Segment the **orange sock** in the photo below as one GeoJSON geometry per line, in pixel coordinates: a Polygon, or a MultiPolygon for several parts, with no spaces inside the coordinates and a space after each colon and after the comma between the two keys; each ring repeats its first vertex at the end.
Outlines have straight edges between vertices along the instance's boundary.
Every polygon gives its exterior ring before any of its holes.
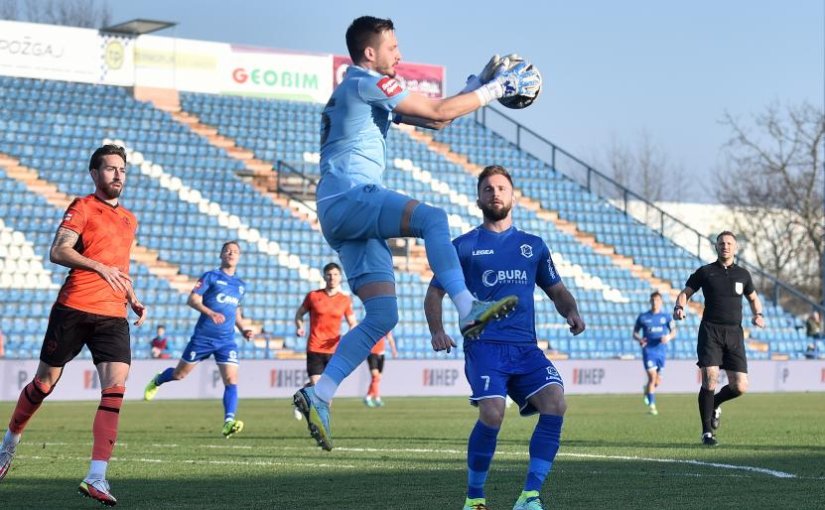
{"type": "Polygon", "coordinates": [[[372,375],[371,383],[369,387],[368,394],[369,396],[378,397],[379,393],[379,386],[381,377],[380,373],[376,375],[372,375]]]}
{"type": "Polygon", "coordinates": [[[13,412],[9,425],[9,429],[12,434],[21,434],[30,419],[40,406],[45,398],[50,394],[52,387],[45,383],[35,376],[32,382],[26,385],[21,392],[16,406],[13,412]]]}
{"type": "Polygon", "coordinates": [[[102,390],[102,394],[100,404],[96,413],[93,425],[93,435],[94,439],[92,453],[92,460],[96,460],[109,461],[112,454],[117,436],[119,413],[122,403],[125,391],[125,386],[113,386],[102,390]]]}

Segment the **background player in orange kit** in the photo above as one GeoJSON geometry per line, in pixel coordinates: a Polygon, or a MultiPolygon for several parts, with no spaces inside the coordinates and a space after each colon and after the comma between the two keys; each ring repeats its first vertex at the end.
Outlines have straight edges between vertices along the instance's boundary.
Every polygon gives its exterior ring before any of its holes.
{"type": "Polygon", "coordinates": [[[145,308],[135,295],[129,275],[130,253],[137,229],[137,221],[134,215],[118,203],[126,178],[126,153],[124,147],[105,145],[94,151],[88,170],[95,185],[95,193],[74,200],[68,208],[58,229],[50,250],[50,261],[71,268],[50,314],[35,378],[22,390],[0,448],[0,481],[7,474],[24,429],[45,398],[51,393],[62,375],[64,365],[76,357],[84,345],[88,347],[99,375],[102,395],[92,426],[93,438],[92,459],[88,473],[79,486],[79,493],[109,506],[117,504],[106,479],[106,471],[117,437],[119,414],[131,361],[127,302],[139,318],[134,324],[139,327],[147,317],[145,308]]]}
{"type": "Polygon", "coordinates": [[[384,404],[380,396],[380,382],[383,371],[385,358],[386,344],[389,343],[391,352],[393,358],[397,357],[397,352],[396,345],[391,331],[386,336],[381,338],[372,349],[367,359],[367,362],[371,377],[371,382],[367,394],[364,399],[364,404],[368,407],[383,407],[384,404]]]}

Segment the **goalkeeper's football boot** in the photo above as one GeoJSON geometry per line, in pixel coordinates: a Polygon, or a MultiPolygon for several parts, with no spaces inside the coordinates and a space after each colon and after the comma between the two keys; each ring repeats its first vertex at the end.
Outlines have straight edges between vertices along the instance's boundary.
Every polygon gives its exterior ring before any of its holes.
{"type": "Polygon", "coordinates": [[[540,499],[538,491],[523,491],[517,500],[512,510],[545,510],[545,507],[540,499]]]}
{"type": "Polygon", "coordinates": [[[302,389],[295,393],[293,399],[295,405],[303,414],[307,422],[308,430],[319,446],[326,451],[331,451],[333,447],[330,425],[330,416],[329,405],[316,396],[314,386],[309,386],[302,389]]]}
{"type": "Polygon", "coordinates": [[[151,401],[156,395],[159,389],[159,387],[156,382],[157,376],[161,374],[159,373],[150,379],[149,383],[146,386],[144,392],[144,400],[151,401]]]}
{"type": "Polygon", "coordinates": [[[714,447],[718,445],[718,442],[715,436],[711,433],[704,433],[701,440],[703,445],[707,446],[714,447]]]}
{"type": "Polygon", "coordinates": [[[711,419],[711,428],[715,431],[720,427],[721,421],[721,407],[716,407],[713,412],[711,419]]]}
{"type": "Polygon", "coordinates": [[[497,320],[507,315],[515,308],[518,303],[518,297],[511,295],[497,301],[474,301],[470,313],[460,321],[461,334],[466,338],[470,340],[478,338],[487,324],[492,320],[497,320]]]}
{"type": "Polygon", "coordinates": [[[463,510],[489,510],[489,508],[486,504],[486,498],[466,498],[463,510]]]}
{"type": "Polygon", "coordinates": [[[115,506],[117,502],[116,498],[111,494],[108,482],[104,479],[90,480],[92,479],[84,479],[79,486],[78,491],[83,496],[96,500],[106,506],[115,506]]]}
{"type": "Polygon", "coordinates": [[[228,438],[242,431],[244,426],[244,422],[240,420],[232,419],[225,421],[222,431],[223,437],[228,438]]]}
{"type": "Polygon", "coordinates": [[[0,481],[4,479],[10,469],[12,461],[16,452],[16,445],[10,442],[7,445],[4,441],[0,448],[0,481]]]}

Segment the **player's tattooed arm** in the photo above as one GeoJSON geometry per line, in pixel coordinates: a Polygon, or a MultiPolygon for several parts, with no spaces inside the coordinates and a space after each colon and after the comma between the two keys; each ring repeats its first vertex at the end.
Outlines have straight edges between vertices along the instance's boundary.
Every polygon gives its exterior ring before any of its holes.
{"type": "Polygon", "coordinates": [[[61,226],[57,231],[50,250],[50,261],[71,269],[80,269],[97,272],[114,290],[122,292],[125,296],[129,292],[128,285],[131,280],[128,274],[122,272],[116,267],[111,267],[86,257],[76,250],[80,235],[72,230],[61,226]]]}

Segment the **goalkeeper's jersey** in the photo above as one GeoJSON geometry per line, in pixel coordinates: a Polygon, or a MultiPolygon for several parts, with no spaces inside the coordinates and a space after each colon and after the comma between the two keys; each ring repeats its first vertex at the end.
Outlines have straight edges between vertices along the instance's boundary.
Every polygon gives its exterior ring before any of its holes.
{"type": "Polygon", "coordinates": [[[322,113],[320,166],[321,180],[317,188],[316,198],[319,202],[344,193],[355,186],[365,184],[382,184],[383,172],[386,166],[386,136],[391,123],[391,111],[409,94],[398,80],[361,67],[354,65],[349,67],[343,80],[334,91],[322,113]]]}

